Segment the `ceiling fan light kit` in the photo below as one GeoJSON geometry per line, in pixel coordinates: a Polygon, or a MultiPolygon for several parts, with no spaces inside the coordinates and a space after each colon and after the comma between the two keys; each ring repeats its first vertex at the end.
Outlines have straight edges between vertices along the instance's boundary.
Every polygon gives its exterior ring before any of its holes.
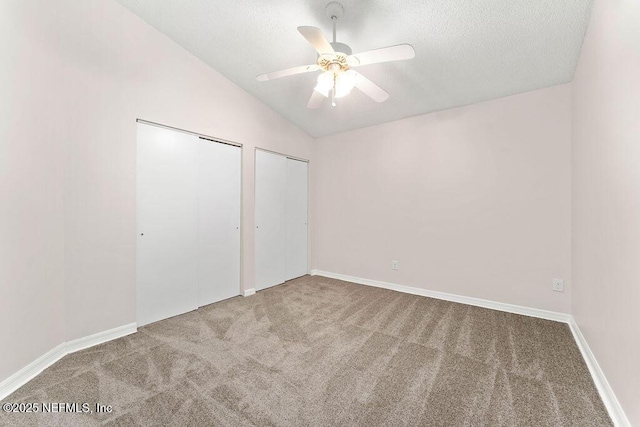
{"type": "Polygon", "coordinates": [[[415,52],[412,46],[408,44],[404,44],[363,52],[359,54],[352,54],[352,50],[347,44],[336,41],[336,23],[344,14],[344,7],[339,2],[330,2],[325,9],[326,14],[333,22],[333,41],[329,42],[319,28],[307,26],[298,27],[298,31],[311,45],[316,51],[318,55],[316,64],[295,67],[257,76],[257,80],[262,82],[292,75],[321,70],[307,107],[313,109],[320,107],[324,98],[331,98],[331,105],[336,107],[336,99],[347,95],[355,87],[377,102],[382,102],[389,98],[389,94],[373,82],[351,68],[370,64],[415,58],[415,52]]]}

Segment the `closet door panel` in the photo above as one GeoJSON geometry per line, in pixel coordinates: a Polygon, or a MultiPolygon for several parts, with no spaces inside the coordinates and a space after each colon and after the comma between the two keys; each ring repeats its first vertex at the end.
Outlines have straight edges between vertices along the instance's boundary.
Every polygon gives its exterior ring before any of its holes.
{"type": "Polygon", "coordinates": [[[256,149],[255,159],[255,286],[258,291],[282,283],[286,280],[286,158],[282,156],[256,149]]]}
{"type": "Polygon", "coordinates": [[[286,165],[287,169],[286,190],[286,280],[288,280],[308,274],[308,163],[292,159],[286,158],[286,165]]]}
{"type": "Polygon", "coordinates": [[[138,124],[137,155],[137,320],[140,326],[192,310],[197,308],[197,271],[198,267],[197,244],[197,200],[196,187],[197,173],[194,167],[196,160],[197,138],[191,135],[148,125],[138,124]]]}
{"type": "Polygon", "coordinates": [[[198,259],[198,305],[201,306],[239,295],[240,291],[240,215],[241,193],[241,148],[199,138],[198,145],[198,259]]]}

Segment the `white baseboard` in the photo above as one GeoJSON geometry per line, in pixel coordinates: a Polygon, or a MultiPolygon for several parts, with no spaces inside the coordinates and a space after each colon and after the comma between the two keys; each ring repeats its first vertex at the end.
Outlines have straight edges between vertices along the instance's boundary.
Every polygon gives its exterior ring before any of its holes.
{"type": "Polygon", "coordinates": [[[66,344],[62,343],[46,353],[17,372],[0,383],[0,400],[4,399],[16,390],[25,384],[43,371],[66,355],[66,344]]]}
{"type": "Polygon", "coordinates": [[[62,343],[43,355],[0,383],[0,400],[4,399],[49,367],[68,354],[133,333],[137,331],[137,323],[133,323],[67,342],[62,343]]]}
{"type": "Polygon", "coordinates": [[[569,324],[575,340],[580,350],[593,379],[600,396],[615,426],[620,427],[631,427],[631,424],[599,365],[586,340],[579,328],[573,316],[569,324]]]}
{"type": "Polygon", "coordinates": [[[317,275],[380,288],[388,289],[411,294],[475,306],[534,317],[567,323],[569,323],[572,317],[570,314],[550,311],[488,300],[429,290],[374,280],[355,277],[341,274],[318,270],[312,270],[310,275],[317,275]]]}
{"type": "Polygon", "coordinates": [[[70,341],[66,343],[66,353],[68,354],[105,342],[112,340],[137,332],[137,323],[131,323],[126,325],[125,325],[108,330],[70,341]]]}
{"type": "Polygon", "coordinates": [[[247,297],[255,294],[256,293],[256,289],[255,288],[252,288],[244,290],[243,295],[245,297],[247,297]]]}
{"type": "Polygon", "coordinates": [[[312,270],[310,274],[337,279],[355,283],[444,300],[529,316],[567,323],[572,331],[575,341],[581,352],[601,398],[612,420],[617,427],[632,427],[614,393],[604,375],[572,315],[487,300],[428,290],[368,279],[361,278],[319,270],[312,270]]]}

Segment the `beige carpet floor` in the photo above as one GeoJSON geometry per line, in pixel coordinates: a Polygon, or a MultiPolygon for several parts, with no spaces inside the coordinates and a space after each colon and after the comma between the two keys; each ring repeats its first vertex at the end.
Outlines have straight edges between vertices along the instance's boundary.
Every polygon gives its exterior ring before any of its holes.
{"type": "Polygon", "coordinates": [[[0,424],[9,426],[34,425],[82,426],[87,425],[261,426],[412,425],[435,426],[601,426],[612,425],[567,325],[560,323],[395,292],[316,276],[304,277],[245,298],[237,297],[140,328],[137,333],[66,356],[9,397],[3,402],[73,402],[112,405],[112,413],[64,414],[0,414],[0,424]]]}

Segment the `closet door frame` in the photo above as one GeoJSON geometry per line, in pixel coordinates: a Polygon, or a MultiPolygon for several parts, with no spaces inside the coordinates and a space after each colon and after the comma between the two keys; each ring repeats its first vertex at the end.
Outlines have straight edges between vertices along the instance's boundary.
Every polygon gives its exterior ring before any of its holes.
{"type": "MultiPolygon", "coordinates": [[[[240,207],[239,230],[239,236],[240,242],[238,255],[240,260],[239,267],[239,280],[238,295],[242,295],[244,287],[244,258],[243,254],[244,250],[244,199],[244,146],[240,143],[187,130],[146,120],[137,118],[135,124],[142,124],[162,128],[195,136],[216,143],[220,143],[238,147],[240,150],[240,207]]],[[[136,218],[136,233],[137,239],[140,238],[138,231],[138,218],[136,218]]],[[[136,200],[137,198],[137,183],[136,185],[136,200]]],[[[136,250],[136,265],[137,263],[137,248],[136,250]]],[[[138,303],[136,295],[136,308],[138,303]]],[[[138,320],[138,314],[136,314],[136,320],[138,320]]]]}
{"type": "MultiPolygon", "coordinates": [[[[257,152],[260,151],[275,155],[281,156],[287,159],[301,161],[307,163],[307,270],[306,274],[310,274],[309,266],[311,265],[310,259],[311,255],[311,236],[310,227],[312,212],[311,214],[310,203],[311,193],[310,189],[311,163],[309,159],[299,157],[272,150],[259,147],[255,147],[254,152],[254,211],[255,213],[256,201],[256,193],[257,183],[256,164],[257,152]]],[[[255,267],[254,270],[254,287],[256,291],[269,288],[278,284],[271,285],[266,287],[258,288],[257,284],[258,282],[257,275],[255,275],[255,267]]],[[[254,268],[257,258],[255,232],[254,234],[254,268]]],[[[254,232],[256,231],[257,223],[257,216],[254,216],[254,232]]],[[[286,267],[285,270],[285,282],[290,279],[286,279],[286,267]]]]}

